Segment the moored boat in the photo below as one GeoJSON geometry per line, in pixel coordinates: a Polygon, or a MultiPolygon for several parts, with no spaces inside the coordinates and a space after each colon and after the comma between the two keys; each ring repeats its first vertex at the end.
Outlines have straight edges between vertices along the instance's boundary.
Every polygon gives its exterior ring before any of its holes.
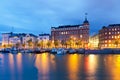
{"type": "Polygon", "coordinates": [[[57,49],[56,48],[52,48],[50,52],[52,54],[57,54],[57,49]]]}
{"type": "Polygon", "coordinates": [[[58,56],[59,55],[62,55],[67,53],[67,50],[63,49],[64,48],[59,48],[57,51],[58,56]]]}
{"type": "Polygon", "coordinates": [[[75,49],[69,48],[71,49],[68,49],[67,53],[68,51],[68,54],[73,54],[77,52],[75,49]]]}

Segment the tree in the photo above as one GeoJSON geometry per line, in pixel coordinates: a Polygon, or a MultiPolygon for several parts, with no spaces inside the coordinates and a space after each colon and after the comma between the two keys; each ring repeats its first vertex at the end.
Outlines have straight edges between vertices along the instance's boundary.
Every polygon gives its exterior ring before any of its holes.
{"type": "Polygon", "coordinates": [[[58,47],[59,46],[59,42],[60,41],[56,40],[54,42],[55,47],[58,47]]]}
{"type": "Polygon", "coordinates": [[[25,48],[25,44],[26,43],[22,44],[22,47],[25,48]]]}
{"type": "Polygon", "coordinates": [[[15,44],[16,48],[19,48],[20,47],[20,43],[19,42],[15,44]]]}
{"type": "Polygon", "coordinates": [[[67,49],[69,45],[70,47],[70,42],[68,41],[65,42],[66,47],[67,49]]]}
{"type": "Polygon", "coordinates": [[[63,39],[61,42],[62,48],[66,43],[63,39]]]}
{"type": "Polygon", "coordinates": [[[44,41],[43,40],[39,42],[39,46],[42,48],[44,48],[44,41]]]}
{"type": "Polygon", "coordinates": [[[70,46],[71,49],[72,46],[74,41],[72,37],[68,40],[68,42],[70,46]]]}
{"type": "Polygon", "coordinates": [[[115,39],[114,44],[116,47],[117,48],[119,43],[119,42],[120,41],[116,40],[115,39]]]}
{"type": "Polygon", "coordinates": [[[48,48],[50,48],[52,44],[51,41],[48,41],[47,44],[48,48]]]}
{"type": "Polygon", "coordinates": [[[82,46],[82,41],[80,40],[76,41],[75,45],[76,44],[79,49],[81,44],[82,46]]]}
{"type": "Polygon", "coordinates": [[[9,44],[8,47],[11,47],[9,48],[13,47],[13,44],[9,44]]]}
{"type": "Polygon", "coordinates": [[[5,51],[5,48],[8,46],[4,44],[3,47],[5,51]]]}
{"type": "Polygon", "coordinates": [[[29,39],[27,42],[30,49],[33,45],[32,39],[29,39]]]}
{"type": "Polygon", "coordinates": [[[37,39],[34,43],[34,46],[35,48],[38,47],[38,43],[39,44],[37,39]]]}

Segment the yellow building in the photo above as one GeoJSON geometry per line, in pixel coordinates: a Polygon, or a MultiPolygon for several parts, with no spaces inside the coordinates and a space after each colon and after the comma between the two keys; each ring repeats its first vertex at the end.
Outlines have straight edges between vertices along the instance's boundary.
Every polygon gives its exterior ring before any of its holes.
{"type": "Polygon", "coordinates": [[[98,49],[99,39],[99,35],[97,34],[94,35],[89,38],[89,48],[92,49],[98,49]]]}

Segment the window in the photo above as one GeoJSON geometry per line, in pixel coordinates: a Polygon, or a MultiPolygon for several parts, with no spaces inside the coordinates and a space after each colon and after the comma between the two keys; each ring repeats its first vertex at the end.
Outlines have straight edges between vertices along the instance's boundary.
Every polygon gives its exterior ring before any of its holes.
{"type": "Polygon", "coordinates": [[[111,40],[109,40],[109,43],[111,43],[111,40]]]}
{"type": "Polygon", "coordinates": [[[111,30],[114,31],[114,29],[111,30]]]}
{"type": "Polygon", "coordinates": [[[107,44],[105,44],[105,47],[107,47],[107,44]]]}
{"type": "Polygon", "coordinates": [[[80,38],[82,38],[82,35],[80,35],[80,38]]]}
{"type": "Polygon", "coordinates": [[[114,38],[114,36],[111,37],[114,38]]]}
{"type": "Polygon", "coordinates": [[[111,32],[108,33],[111,34],[111,32]]]}

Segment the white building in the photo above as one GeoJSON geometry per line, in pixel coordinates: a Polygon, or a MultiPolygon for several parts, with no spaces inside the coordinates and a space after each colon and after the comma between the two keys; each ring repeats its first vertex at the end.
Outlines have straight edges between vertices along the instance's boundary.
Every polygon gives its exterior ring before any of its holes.
{"type": "Polygon", "coordinates": [[[2,33],[2,45],[8,45],[9,43],[9,37],[14,33],[10,32],[12,33],[2,33]]]}
{"type": "Polygon", "coordinates": [[[50,39],[50,34],[39,34],[38,39],[39,42],[44,41],[49,41],[50,39]]]}
{"type": "Polygon", "coordinates": [[[29,47],[28,42],[30,40],[33,42],[31,43],[35,43],[37,40],[37,36],[33,34],[24,34],[22,41],[22,43],[26,45],[25,47],[28,48],[29,47]]]}
{"type": "Polygon", "coordinates": [[[13,35],[9,37],[9,44],[16,45],[17,43],[21,43],[21,38],[20,40],[19,34],[13,34],[13,35]]]}
{"type": "Polygon", "coordinates": [[[41,43],[43,48],[47,48],[47,44],[50,39],[50,35],[48,34],[39,34],[38,39],[38,43],[39,41],[40,45],[41,43]]]}
{"type": "Polygon", "coordinates": [[[33,34],[20,33],[16,34],[18,33],[3,33],[2,36],[2,45],[14,45],[18,43],[20,43],[22,45],[23,44],[28,45],[28,40],[30,40],[34,43],[37,39],[37,38],[38,37],[33,34]]]}

